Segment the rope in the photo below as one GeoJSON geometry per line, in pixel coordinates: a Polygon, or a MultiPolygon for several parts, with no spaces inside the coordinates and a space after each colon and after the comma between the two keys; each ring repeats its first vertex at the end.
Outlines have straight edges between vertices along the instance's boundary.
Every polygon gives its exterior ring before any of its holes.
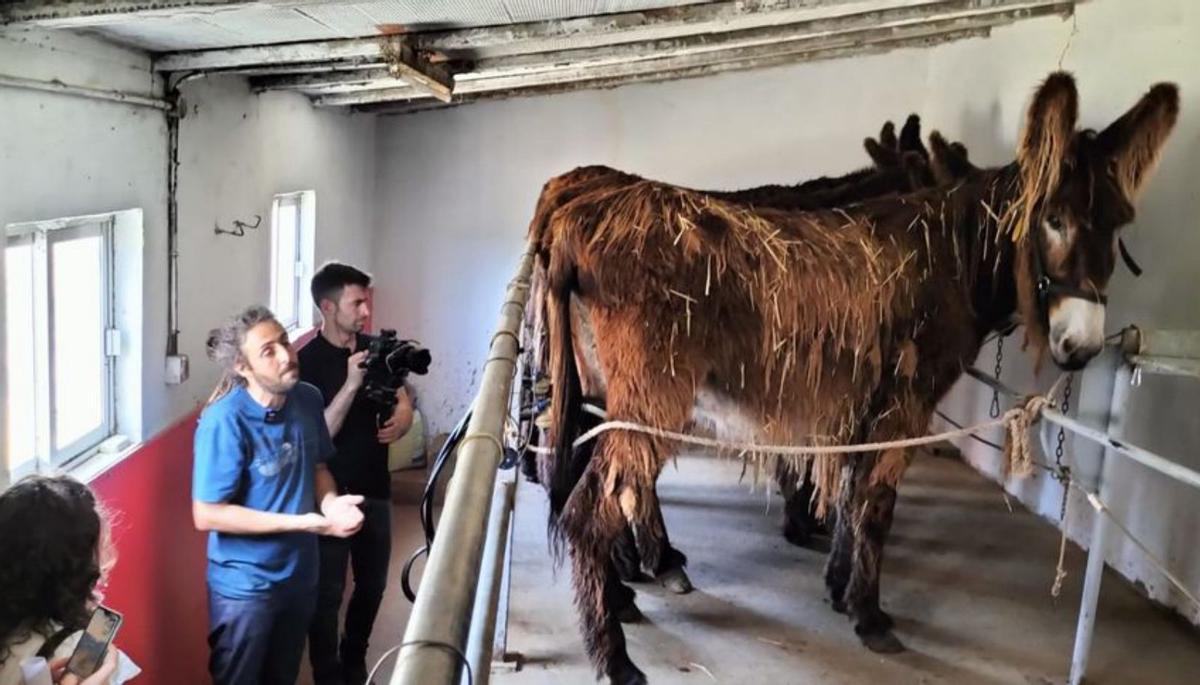
{"type": "Polygon", "coordinates": [[[1054,581],[1050,593],[1055,600],[1060,596],[1063,584],[1067,574],[1065,568],[1065,557],[1068,537],[1067,530],[1067,514],[1069,510],[1069,490],[1075,482],[1068,477],[1064,483],[1062,515],[1060,519],[1060,528],[1061,532],[1059,552],[1054,581]]]}
{"type": "Polygon", "coordinates": [[[886,441],[844,445],[764,445],[755,443],[733,442],[675,432],[627,421],[607,421],[586,432],[573,442],[573,446],[578,447],[610,430],[622,430],[650,435],[692,445],[741,452],[763,452],[791,456],[826,455],[871,452],[921,446],[968,435],[994,427],[1007,426],[1010,440],[1006,455],[1018,468],[1018,472],[1029,472],[1032,462],[1027,431],[1038,418],[1040,411],[1050,403],[1044,396],[1035,396],[1028,399],[1024,405],[1012,408],[996,419],[966,427],[927,436],[886,441]]]}

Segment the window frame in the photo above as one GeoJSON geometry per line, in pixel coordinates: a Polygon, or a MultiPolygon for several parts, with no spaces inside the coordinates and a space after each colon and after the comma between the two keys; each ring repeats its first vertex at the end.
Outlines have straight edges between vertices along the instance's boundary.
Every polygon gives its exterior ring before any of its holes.
{"type": "MultiPolygon", "coordinates": [[[[8,225],[5,232],[5,249],[26,241],[32,246],[32,282],[30,290],[34,323],[34,459],[25,458],[19,464],[30,464],[42,473],[68,468],[89,456],[117,432],[117,388],[115,350],[111,349],[111,333],[114,329],[116,301],[115,294],[115,214],[100,214],[8,225]],[[79,438],[64,446],[57,446],[55,367],[56,331],[53,323],[55,306],[52,294],[54,271],[52,249],[55,244],[93,236],[101,238],[101,348],[103,374],[100,423],[79,438]]],[[[8,455],[7,470],[16,471],[15,455],[8,455]]]]}
{"type": "Polygon", "coordinates": [[[275,194],[272,204],[272,223],[270,257],[270,308],[287,331],[294,334],[312,327],[313,321],[311,297],[305,284],[314,270],[315,224],[315,191],[307,190],[275,194]],[[293,269],[293,282],[291,286],[294,312],[280,312],[280,305],[280,209],[285,204],[293,206],[295,210],[293,269]]]}

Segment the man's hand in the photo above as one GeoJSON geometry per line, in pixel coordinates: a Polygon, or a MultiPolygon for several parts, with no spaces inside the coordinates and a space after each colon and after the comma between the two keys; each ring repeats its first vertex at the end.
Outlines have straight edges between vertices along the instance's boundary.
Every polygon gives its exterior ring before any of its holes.
{"type": "Polygon", "coordinates": [[[74,674],[66,673],[66,667],[70,657],[64,657],[51,660],[48,664],[51,674],[52,681],[57,685],[106,685],[111,677],[116,671],[118,664],[117,648],[111,644],[107,649],[103,661],[95,672],[90,676],[84,679],[74,674]]]}
{"type": "Polygon", "coordinates": [[[377,433],[377,440],[383,444],[390,444],[401,438],[411,427],[413,419],[413,412],[412,403],[405,388],[401,387],[397,392],[397,402],[392,415],[379,429],[377,433]]]}
{"type": "Polygon", "coordinates": [[[395,416],[386,421],[377,433],[377,438],[380,443],[389,444],[396,441],[405,434],[395,416]]]}
{"type": "Polygon", "coordinates": [[[368,350],[362,350],[349,356],[347,363],[347,374],[346,385],[355,390],[362,386],[364,379],[365,369],[361,367],[367,356],[368,350]]]}
{"type": "Polygon", "coordinates": [[[351,536],[361,528],[363,521],[363,514],[358,505],[363,501],[363,497],[358,495],[343,495],[328,498],[321,509],[327,524],[321,534],[344,538],[351,536]]]}

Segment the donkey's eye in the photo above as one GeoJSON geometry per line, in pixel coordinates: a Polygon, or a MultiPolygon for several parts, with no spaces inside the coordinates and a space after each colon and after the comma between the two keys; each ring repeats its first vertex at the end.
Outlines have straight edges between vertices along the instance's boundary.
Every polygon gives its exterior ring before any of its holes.
{"type": "Polygon", "coordinates": [[[1046,220],[1047,224],[1054,230],[1060,232],[1063,230],[1063,225],[1061,220],[1059,216],[1052,214],[1047,217],[1046,220]]]}

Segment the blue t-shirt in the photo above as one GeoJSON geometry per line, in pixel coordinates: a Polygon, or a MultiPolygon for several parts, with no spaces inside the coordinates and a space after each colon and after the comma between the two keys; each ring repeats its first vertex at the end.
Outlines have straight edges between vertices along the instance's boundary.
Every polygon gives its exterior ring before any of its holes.
{"type": "MultiPolygon", "coordinates": [[[[298,383],[289,393],[282,408],[272,412],[253,399],[244,387],[239,387],[206,408],[201,414],[194,441],[193,500],[210,503],[231,503],[263,511],[299,515],[315,511],[315,472],[317,464],[330,459],[334,450],[323,415],[323,402],[319,390],[306,383],[298,383]]],[[[240,535],[213,531],[209,532],[207,580],[212,591],[232,599],[246,599],[291,592],[311,591],[316,586],[318,566],[317,535],[301,532],[256,535],[240,535]]]]}

